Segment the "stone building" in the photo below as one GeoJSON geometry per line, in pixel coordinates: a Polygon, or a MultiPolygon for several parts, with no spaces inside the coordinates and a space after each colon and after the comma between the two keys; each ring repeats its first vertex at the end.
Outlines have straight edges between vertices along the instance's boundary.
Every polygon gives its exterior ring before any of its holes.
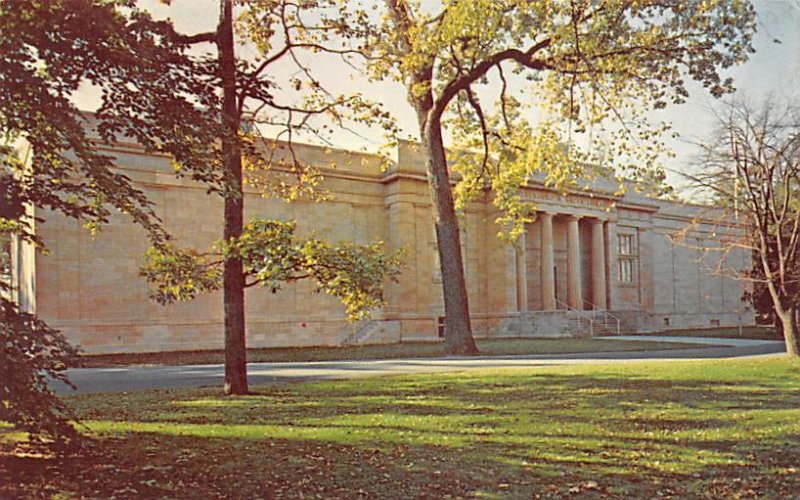
{"type": "MultiPolygon", "coordinates": [[[[462,217],[462,241],[475,337],[573,336],[753,323],[753,316],[741,301],[744,284],[712,272],[715,262],[691,245],[673,246],[669,237],[703,215],[700,208],[629,194],[616,196],[617,184],[597,182],[565,195],[534,182],[524,189],[524,196],[534,201],[540,213],[516,246],[497,239],[496,212],[488,197],[470,204],[462,217]]],[[[442,334],[443,305],[437,252],[423,159],[413,143],[401,142],[388,169],[381,169],[381,157],[307,145],[294,146],[299,159],[320,168],[331,201],[286,203],[246,191],[246,215],[298,221],[298,230],[333,239],[367,243],[381,240],[390,248],[406,247],[406,266],[397,284],[387,284],[387,304],[367,321],[349,324],[337,299],[313,292],[313,284],[300,282],[274,294],[262,289],[248,289],[246,298],[248,346],[255,347],[329,345],[437,339],[442,334]]],[[[94,239],[76,221],[59,215],[38,213],[47,220],[36,229],[50,248],[46,256],[14,251],[21,300],[88,353],[215,349],[223,347],[221,294],[210,294],[193,301],[163,307],[148,300],[147,284],[136,275],[147,243],[143,232],[118,213],[94,239]]],[[[121,143],[104,148],[154,203],[168,230],[183,244],[204,248],[221,235],[222,200],[191,180],[174,177],[168,157],[146,154],[137,144],[121,143]]],[[[720,236],[720,223],[707,221],[693,228],[688,239],[706,243],[720,236]]],[[[728,257],[728,264],[747,269],[750,256],[743,252],[728,257]]],[[[721,231],[739,231],[730,224],[721,231]]]]}

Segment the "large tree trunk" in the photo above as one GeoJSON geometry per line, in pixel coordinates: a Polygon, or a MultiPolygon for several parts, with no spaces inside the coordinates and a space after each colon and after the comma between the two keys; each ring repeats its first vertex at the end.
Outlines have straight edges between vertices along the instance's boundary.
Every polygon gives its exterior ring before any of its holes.
{"type": "Polygon", "coordinates": [[[427,160],[427,173],[435,220],[435,225],[441,272],[445,311],[445,354],[474,354],[478,352],[472,334],[458,223],[447,168],[446,155],[442,140],[441,125],[438,117],[421,117],[420,124],[422,144],[427,160]]]}
{"type": "MultiPolygon", "coordinates": [[[[226,241],[241,236],[243,228],[243,212],[244,208],[241,152],[237,140],[240,118],[237,105],[232,12],[234,0],[222,0],[217,38],[220,76],[223,88],[222,116],[225,133],[222,142],[224,162],[224,223],[223,236],[226,241]]],[[[248,390],[246,366],[245,318],[244,299],[244,273],[241,259],[226,257],[224,263],[223,288],[225,343],[225,383],[224,390],[226,394],[246,394],[248,390]]]]}
{"type": "Polygon", "coordinates": [[[780,310],[776,309],[776,313],[781,323],[787,353],[794,358],[800,356],[800,345],[798,342],[798,328],[796,308],[792,307],[786,309],[780,308],[780,310]]]}

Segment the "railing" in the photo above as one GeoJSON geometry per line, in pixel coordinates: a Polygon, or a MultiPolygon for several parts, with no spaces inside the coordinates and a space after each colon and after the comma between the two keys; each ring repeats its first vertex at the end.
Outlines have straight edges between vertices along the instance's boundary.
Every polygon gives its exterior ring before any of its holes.
{"type": "Polygon", "coordinates": [[[601,309],[591,302],[587,300],[584,301],[592,307],[593,311],[601,313],[603,316],[603,323],[607,326],[610,318],[616,323],[616,334],[619,336],[621,333],[621,319],[604,309],[601,309]]]}
{"type": "Polygon", "coordinates": [[[556,299],[556,303],[565,307],[569,311],[576,313],[579,317],[588,321],[589,325],[590,333],[590,337],[594,337],[594,321],[595,321],[593,317],[580,310],[574,308],[570,306],[566,303],[556,299]]]}

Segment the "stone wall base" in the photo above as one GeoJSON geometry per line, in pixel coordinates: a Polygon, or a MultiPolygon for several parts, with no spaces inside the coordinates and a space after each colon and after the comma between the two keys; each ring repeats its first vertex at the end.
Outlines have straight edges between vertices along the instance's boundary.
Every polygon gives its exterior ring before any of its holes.
{"type": "Polygon", "coordinates": [[[755,325],[754,315],[750,311],[734,312],[704,313],[667,313],[632,311],[616,311],[612,313],[621,318],[623,325],[622,329],[623,333],[642,333],[659,332],[678,329],[730,327],[755,325]]]}
{"type": "MultiPolygon", "coordinates": [[[[258,317],[248,322],[247,345],[252,348],[301,347],[384,344],[414,341],[441,341],[441,316],[399,315],[351,323],[346,320],[269,321],[258,317]]],[[[90,354],[208,350],[223,349],[223,330],[220,322],[170,324],[81,324],[53,325],[66,333],[71,342],[90,354]]],[[[589,311],[581,312],[559,310],[555,311],[513,312],[473,316],[473,333],[476,338],[556,338],[585,337],[616,334],[616,324],[603,326],[602,314],[589,311]],[[588,320],[591,316],[596,318],[591,328],[588,320]]],[[[612,315],[621,319],[620,334],[656,332],[673,329],[726,327],[754,325],[753,316],[735,313],[671,314],[646,313],[639,311],[613,311],[612,315]]]]}

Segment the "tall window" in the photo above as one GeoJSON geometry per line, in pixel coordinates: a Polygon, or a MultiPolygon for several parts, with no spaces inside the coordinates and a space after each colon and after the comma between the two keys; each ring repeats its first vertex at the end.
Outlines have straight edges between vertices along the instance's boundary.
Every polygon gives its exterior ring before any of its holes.
{"type": "Polygon", "coordinates": [[[638,256],[638,243],[634,232],[629,234],[618,234],[618,279],[620,283],[635,283],[636,279],[638,256]]]}

